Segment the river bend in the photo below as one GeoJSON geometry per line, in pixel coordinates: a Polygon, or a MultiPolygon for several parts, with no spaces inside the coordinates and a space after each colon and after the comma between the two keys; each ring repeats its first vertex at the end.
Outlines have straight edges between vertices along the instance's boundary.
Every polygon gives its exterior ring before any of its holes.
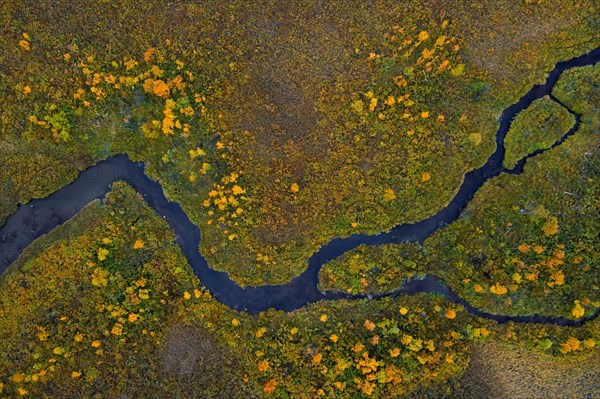
{"type": "MultiPolygon", "coordinates": [[[[428,274],[425,278],[408,280],[396,291],[378,295],[352,295],[342,292],[318,291],[318,274],[323,265],[360,245],[377,245],[406,242],[422,242],[437,230],[457,219],[462,211],[486,181],[502,173],[518,174],[522,172],[527,160],[547,150],[539,150],[524,157],[510,170],[503,167],[505,153],[504,140],[515,116],[536,100],[551,94],[552,89],[563,72],[572,68],[595,64],[600,61],[600,47],[586,54],[556,64],[543,84],[534,86],[516,102],[504,110],[499,119],[499,127],[496,133],[496,149],[482,166],[466,173],[459,189],[447,206],[428,218],[411,224],[400,224],[388,231],[375,235],[358,234],[343,238],[335,238],[324,245],[309,258],[307,268],[303,273],[286,284],[240,287],[226,273],[211,269],[199,251],[201,232],[178,204],[167,199],[160,184],[150,179],[144,172],[144,164],[132,162],[126,155],[117,155],[102,161],[82,172],[75,181],[43,199],[34,199],[27,204],[19,206],[0,229],[0,274],[4,272],[35,239],[69,220],[91,201],[104,197],[114,181],[125,181],[144,197],[148,204],[167,221],[176,234],[176,240],[199,279],[217,300],[235,309],[256,313],[272,308],[291,311],[321,300],[328,300],[394,297],[402,294],[437,293],[458,304],[474,315],[499,322],[526,322],[578,326],[599,315],[600,307],[591,315],[578,320],[537,315],[525,316],[514,316],[491,314],[473,307],[453,292],[437,277],[428,274]]],[[[576,122],[551,148],[561,144],[567,137],[575,133],[580,125],[580,115],[569,109],[576,122]]]]}

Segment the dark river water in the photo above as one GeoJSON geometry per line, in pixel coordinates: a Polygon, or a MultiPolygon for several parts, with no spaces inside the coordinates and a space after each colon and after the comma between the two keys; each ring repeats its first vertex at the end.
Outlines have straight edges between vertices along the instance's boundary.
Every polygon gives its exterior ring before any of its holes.
{"type": "MultiPolygon", "coordinates": [[[[567,61],[557,63],[544,84],[534,86],[514,104],[504,110],[499,119],[500,125],[496,133],[496,149],[482,166],[467,173],[457,193],[447,206],[428,218],[412,224],[397,225],[389,231],[374,235],[359,234],[331,240],[312,255],[304,272],[286,284],[240,287],[225,273],[211,269],[198,250],[201,238],[200,228],[193,223],[178,204],[167,200],[160,185],[144,174],[144,164],[131,162],[126,155],[117,155],[102,161],[82,172],[75,181],[43,199],[35,199],[17,209],[0,229],[0,273],[4,272],[34,240],[70,219],[91,201],[104,197],[113,182],[121,180],[128,183],[143,196],[149,205],[170,224],[177,236],[176,240],[202,284],[211,292],[216,299],[232,308],[255,313],[271,308],[291,311],[321,300],[358,299],[368,297],[363,295],[351,295],[340,292],[322,292],[317,289],[319,271],[323,265],[361,244],[372,245],[406,242],[422,242],[438,229],[456,220],[480,187],[489,179],[503,173],[520,174],[528,159],[545,151],[539,150],[521,159],[514,168],[508,170],[503,167],[505,153],[504,140],[514,117],[536,100],[550,94],[562,72],[571,68],[594,64],[600,61],[600,47],[586,54],[567,61]]],[[[579,320],[572,320],[561,317],[547,317],[539,315],[523,316],[512,316],[492,314],[476,309],[454,293],[437,277],[428,274],[424,279],[407,280],[399,290],[379,295],[369,295],[371,299],[418,293],[436,293],[464,307],[472,314],[502,323],[508,321],[541,323],[577,326],[599,314],[599,308],[591,315],[579,320]]],[[[574,125],[553,147],[560,144],[579,129],[581,116],[570,110],[575,119],[574,125]]]]}

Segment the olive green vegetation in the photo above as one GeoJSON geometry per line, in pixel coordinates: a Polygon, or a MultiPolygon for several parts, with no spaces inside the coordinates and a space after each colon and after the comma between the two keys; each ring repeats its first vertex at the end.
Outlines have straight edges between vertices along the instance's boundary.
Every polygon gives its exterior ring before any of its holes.
{"type": "Polygon", "coordinates": [[[355,249],[328,263],[321,269],[319,277],[319,290],[326,290],[345,291],[351,293],[384,293],[399,288],[404,280],[422,275],[425,258],[420,246],[414,242],[409,244],[385,245],[371,247],[362,245],[355,249]]]}
{"type": "Polygon", "coordinates": [[[451,199],[465,172],[481,164],[493,149],[497,115],[547,72],[556,61],[580,54],[600,44],[600,31],[597,25],[598,3],[569,0],[544,1],[540,4],[515,0],[476,5],[434,0],[409,4],[385,1],[325,4],[303,1],[284,5],[277,1],[189,3],[135,2],[54,2],[50,5],[12,0],[2,4],[2,116],[0,147],[7,160],[0,165],[3,192],[0,218],[5,218],[17,204],[52,192],[75,177],[77,171],[109,155],[126,152],[132,159],[147,161],[149,174],[161,182],[169,198],[179,201],[192,220],[203,228],[202,250],[213,268],[227,271],[241,284],[281,283],[300,273],[312,252],[333,237],[362,232],[373,233],[432,214],[451,199]]]}
{"type": "Polygon", "coordinates": [[[0,396],[5,397],[126,397],[271,398],[342,398],[401,397],[418,389],[443,384],[449,378],[457,380],[469,364],[471,345],[498,340],[528,347],[538,352],[572,358],[589,355],[600,342],[599,322],[595,321],[582,328],[543,327],[531,325],[500,325],[468,315],[462,308],[436,296],[421,295],[376,301],[348,301],[322,302],[291,313],[270,311],[254,316],[232,310],[217,302],[199,283],[174,241],[173,232],[127,184],[116,183],[104,202],[94,201],[76,217],[31,246],[0,283],[0,396]]]}
{"type": "MultiPolygon", "coordinates": [[[[466,171],[480,165],[493,149],[498,114],[536,82],[542,81],[555,62],[594,47],[600,40],[588,3],[547,2],[535,5],[512,1],[492,5],[436,1],[412,3],[376,2],[355,4],[351,7],[326,6],[325,13],[314,4],[264,10],[280,23],[262,35],[253,36],[251,46],[260,49],[247,65],[250,78],[242,85],[234,84],[233,99],[252,98],[223,112],[230,128],[226,138],[234,158],[242,171],[249,198],[242,220],[220,227],[230,232],[234,226],[239,239],[224,241],[216,223],[204,229],[203,250],[213,267],[228,271],[241,284],[283,283],[301,272],[310,253],[331,238],[362,232],[377,233],[399,223],[413,221],[434,213],[451,199],[466,171]],[[571,18],[568,8],[577,9],[578,18],[571,18]]],[[[263,10],[248,14],[261,26],[263,10]]]]}
{"type": "Polygon", "coordinates": [[[359,397],[372,393],[397,395],[428,381],[439,382],[465,366],[467,336],[454,331],[468,315],[460,313],[456,321],[446,321],[442,311],[453,306],[435,298],[407,298],[405,315],[400,314],[397,305],[390,302],[321,304],[292,314],[268,312],[255,317],[233,311],[215,301],[208,292],[197,288],[197,282],[166,225],[129,186],[117,182],[104,203],[93,202],[72,220],[31,247],[2,281],[0,302],[2,347],[0,359],[0,391],[3,395],[34,397],[115,397],[123,395],[137,397],[221,397],[227,392],[227,397],[312,397],[323,389],[329,398],[338,395],[359,397]],[[368,320],[374,308],[379,316],[368,320]]]}
{"type": "MultiPolygon", "coordinates": [[[[35,243],[2,280],[0,306],[3,348],[0,363],[0,396],[5,397],[117,397],[123,392],[135,392],[145,397],[160,393],[164,398],[178,375],[163,375],[157,348],[168,339],[168,323],[181,308],[181,292],[197,285],[186,264],[185,259],[174,242],[174,235],[133,190],[122,184],[116,184],[104,203],[92,202],[72,221],[35,243]],[[162,381],[157,387],[150,381],[162,381]]],[[[209,394],[218,392],[220,378],[226,378],[235,371],[236,360],[208,337],[204,347],[206,357],[214,356],[210,351],[218,353],[218,363],[231,367],[220,368],[217,374],[208,364],[203,379],[197,380],[209,394]]],[[[235,388],[235,379],[231,379],[231,387],[235,388]]]]}
{"type": "Polygon", "coordinates": [[[426,240],[422,251],[405,252],[406,244],[376,247],[361,247],[326,265],[321,271],[321,285],[327,288],[385,291],[401,286],[401,279],[380,287],[376,284],[378,279],[385,280],[385,276],[396,275],[405,278],[413,274],[431,273],[440,276],[456,292],[474,306],[494,313],[520,315],[535,314],[558,315],[577,319],[600,305],[598,248],[599,198],[600,187],[598,179],[599,151],[600,105],[600,65],[571,69],[560,79],[553,93],[565,105],[582,115],[582,123],[579,130],[558,147],[529,160],[522,175],[502,175],[489,181],[479,191],[458,220],[426,240]]]}
{"type": "Polygon", "coordinates": [[[564,76],[558,82],[553,91],[554,95],[571,108],[575,112],[582,115],[583,129],[592,130],[597,130],[600,125],[600,111],[598,105],[598,100],[600,97],[600,91],[598,88],[598,82],[600,79],[600,66],[596,65],[572,69],[566,72],[564,76]]]}
{"type": "Polygon", "coordinates": [[[547,149],[564,135],[575,124],[575,117],[570,114],[569,111],[559,104],[547,96],[533,102],[528,108],[517,115],[510,128],[505,140],[506,155],[504,161],[504,166],[510,169],[515,166],[518,160],[540,149],[547,149]]]}
{"type": "MultiPolygon", "coordinates": [[[[118,152],[147,163],[147,171],[203,230],[202,250],[212,267],[226,271],[241,284],[283,283],[304,270],[309,255],[332,237],[364,232],[374,233],[433,214],[452,198],[465,172],[480,165],[493,150],[498,115],[536,83],[542,82],[554,63],[600,46],[599,3],[575,0],[464,2],[432,0],[421,2],[244,2],[68,1],[38,2],[10,0],[0,6],[0,126],[0,220],[4,220],[18,204],[49,194],[75,178],[77,171],[118,152]]],[[[230,310],[201,288],[167,227],[127,185],[117,183],[105,202],[94,202],[71,221],[34,243],[0,281],[0,397],[252,397],[333,398],[396,397],[452,382],[459,390],[474,342],[505,341],[559,359],[576,359],[596,352],[600,341],[600,320],[578,328],[493,323],[473,317],[440,297],[423,295],[376,301],[340,301],[314,304],[292,313],[271,311],[255,316],[230,310]]],[[[527,162],[524,175],[496,177],[481,189],[460,219],[419,246],[407,244],[358,249],[327,265],[321,273],[321,288],[373,292],[395,289],[404,278],[430,272],[440,276],[462,297],[484,310],[506,314],[586,315],[600,303],[597,242],[600,105],[597,66],[567,71],[552,94],[582,118],[580,130],[560,146],[527,162]]],[[[545,139],[564,132],[571,117],[542,99],[518,117],[513,128],[546,124],[524,143],[511,130],[507,142],[511,157],[548,145],[545,139]]]]}

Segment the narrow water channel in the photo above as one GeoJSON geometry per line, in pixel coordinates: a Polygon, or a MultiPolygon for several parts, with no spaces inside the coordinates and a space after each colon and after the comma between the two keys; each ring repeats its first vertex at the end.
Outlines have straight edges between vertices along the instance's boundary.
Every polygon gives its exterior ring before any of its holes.
{"type": "MultiPolygon", "coordinates": [[[[588,53],[570,60],[557,63],[544,84],[534,86],[514,104],[504,110],[499,119],[500,125],[496,133],[496,148],[484,165],[467,173],[457,193],[447,206],[430,217],[412,224],[397,225],[389,231],[374,235],[359,234],[331,240],[310,257],[307,268],[303,273],[286,284],[240,287],[225,273],[211,269],[199,251],[201,236],[200,228],[192,223],[179,204],[167,200],[160,184],[150,179],[144,172],[144,164],[131,162],[126,155],[117,155],[102,161],[82,172],[76,180],[46,198],[33,200],[17,209],[0,229],[0,274],[4,272],[35,239],[69,220],[91,201],[104,197],[114,181],[125,181],[143,196],[149,205],[170,224],[177,236],[176,240],[202,284],[211,292],[216,299],[232,308],[255,313],[272,308],[291,311],[321,300],[358,299],[368,297],[363,295],[351,295],[339,292],[322,292],[318,290],[318,274],[323,265],[360,245],[376,245],[405,242],[422,242],[438,229],[455,221],[482,185],[491,178],[503,173],[520,174],[528,159],[544,151],[540,150],[521,159],[513,169],[508,170],[503,167],[505,152],[504,141],[514,117],[536,100],[550,94],[562,72],[572,68],[595,64],[600,61],[600,47],[588,53]]],[[[491,314],[475,308],[454,293],[437,277],[429,275],[422,279],[409,280],[397,291],[375,296],[371,298],[393,297],[403,294],[436,293],[462,306],[474,315],[502,323],[507,321],[540,323],[577,326],[599,314],[600,308],[592,315],[579,320],[572,320],[560,317],[530,316],[511,316],[491,314]]],[[[575,124],[553,147],[560,144],[579,129],[581,116],[569,110],[575,116],[575,124]]]]}

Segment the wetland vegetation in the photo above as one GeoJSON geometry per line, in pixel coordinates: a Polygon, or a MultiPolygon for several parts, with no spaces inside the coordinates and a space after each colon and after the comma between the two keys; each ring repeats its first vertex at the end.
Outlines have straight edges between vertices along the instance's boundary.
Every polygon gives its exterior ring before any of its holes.
{"type": "MultiPolygon", "coordinates": [[[[78,172],[111,155],[122,154],[145,163],[147,172],[202,230],[201,252],[211,268],[224,271],[240,285],[284,284],[303,272],[310,255],[333,238],[363,233],[374,234],[436,214],[455,196],[465,173],[482,165],[494,150],[499,114],[545,77],[555,64],[600,47],[599,4],[576,0],[502,0],[493,4],[432,0],[411,4],[383,1],[359,2],[222,2],[44,1],[10,0],[1,5],[0,64],[0,225],[22,204],[51,194],[76,179],[78,172]]],[[[521,361],[513,353],[532,358],[539,369],[550,364],[594,364],[600,343],[600,320],[596,318],[579,327],[495,322],[468,314],[462,307],[431,293],[371,300],[320,301],[292,312],[270,310],[254,315],[222,305],[197,279],[168,224],[128,184],[117,182],[105,199],[92,202],[81,213],[30,245],[0,279],[0,397],[276,397],[280,398],[455,397],[473,395],[473,381],[515,378],[506,368],[521,361]],[[473,373],[470,364],[493,364],[494,374],[473,373]]],[[[549,149],[525,162],[522,174],[504,173],[487,181],[455,222],[441,228],[423,242],[359,247],[326,264],[319,274],[320,288],[355,293],[378,293],[397,289],[405,278],[434,273],[474,307],[497,314],[561,316],[578,320],[600,308],[598,234],[599,216],[600,68],[597,64],[564,71],[550,96],[535,101],[516,117],[506,138],[506,170],[535,150],[549,149]],[[576,131],[554,148],[549,148],[575,125],[575,114],[581,119],[576,131]]],[[[564,374],[566,390],[578,388],[587,367],[564,374]]],[[[594,395],[594,385],[571,397],[594,395]]],[[[550,388],[555,375],[541,375],[550,388]]],[[[542,397],[538,390],[522,397],[542,397]]]]}

